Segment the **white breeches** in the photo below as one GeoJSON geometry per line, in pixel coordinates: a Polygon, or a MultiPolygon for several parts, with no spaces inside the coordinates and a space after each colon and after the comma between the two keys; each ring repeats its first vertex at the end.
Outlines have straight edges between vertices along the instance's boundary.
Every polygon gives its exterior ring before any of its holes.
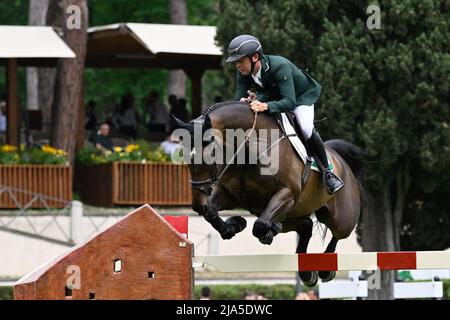
{"type": "Polygon", "coordinates": [[[295,108],[294,111],[296,118],[302,129],[303,134],[306,139],[308,139],[311,137],[314,127],[314,105],[300,105],[295,108]]]}

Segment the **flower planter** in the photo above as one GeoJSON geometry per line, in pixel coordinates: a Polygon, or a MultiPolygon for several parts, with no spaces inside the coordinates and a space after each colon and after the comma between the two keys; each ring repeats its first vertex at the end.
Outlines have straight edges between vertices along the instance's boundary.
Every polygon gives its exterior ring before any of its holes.
{"type": "Polygon", "coordinates": [[[62,208],[66,206],[68,202],[72,200],[72,170],[70,166],[64,165],[21,165],[0,165],[0,209],[15,209],[22,208],[26,206],[30,208],[62,208]]]}
{"type": "Polygon", "coordinates": [[[168,163],[157,164],[132,162],[113,162],[113,163],[84,166],[78,166],[76,169],[75,182],[75,187],[80,196],[82,201],[88,204],[100,206],[127,205],[140,205],[147,203],[154,205],[190,205],[192,200],[191,189],[189,181],[189,171],[187,166],[168,163]]]}

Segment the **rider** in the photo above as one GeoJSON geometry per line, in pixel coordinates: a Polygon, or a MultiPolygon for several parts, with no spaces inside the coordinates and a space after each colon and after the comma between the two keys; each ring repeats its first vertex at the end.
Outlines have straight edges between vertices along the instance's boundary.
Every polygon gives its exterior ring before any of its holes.
{"type": "Polygon", "coordinates": [[[255,112],[262,112],[267,110],[271,113],[279,113],[289,111],[293,111],[300,126],[310,149],[313,153],[319,166],[327,192],[332,195],[342,188],[344,184],[341,179],[331,172],[323,142],[319,134],[314,127],[314,104],[319,98],[321,91],[321,85],[304,71],[298,68],[290,61],[284,57],[272,55],[264,55],[262,47],[258,39],[250,35],[241,35],[234,38],[228,46],[229,56],[225,62],[234,62],[237,72],[236,98],[241,101],[250,103],[251,109],[255,112]],[[250,91],[250,89],[256,90],[256,94],[250,91]]]}

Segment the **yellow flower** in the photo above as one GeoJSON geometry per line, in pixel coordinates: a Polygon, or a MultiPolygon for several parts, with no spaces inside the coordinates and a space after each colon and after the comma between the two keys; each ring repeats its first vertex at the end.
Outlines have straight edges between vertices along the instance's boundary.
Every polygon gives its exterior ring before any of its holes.
{"type": "Polygon", "coordinates": [[[58,149],[52,147],[48,145],[43,145],[41,148],[41,150],[45,153],[56,155],[58,153],[58,149]]]}
{"type": "Polygon", "coordinates": [[[2,146],[2,151],[7,152],[15,152],[17,151],[17,147],[14,147],[16,146],[5,144],[7,145],[2,146]]]}
{"type": "Polygon", "coordinates": [[[114,151],[118,153],[122,152],[122,148],[120,147],[114,147],[114,151]]]}
{"type": "Polygon", "coordinates": [[[125,148],[125,150],[128,154],[129,153],[133,152],[134,151],[139,149],[139,145],[133,144],[131,144],[129,145],[125,148]]]}

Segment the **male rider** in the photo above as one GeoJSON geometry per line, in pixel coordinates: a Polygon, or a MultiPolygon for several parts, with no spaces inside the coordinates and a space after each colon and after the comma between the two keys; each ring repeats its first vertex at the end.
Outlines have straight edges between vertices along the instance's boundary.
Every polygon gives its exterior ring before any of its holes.
{"type": "Polygon", "coordinates": [[[331,172],[323,142],[319,134],[314,127],[314,104],[319,98],[322,89],[319,83],[304,71],[295,66],[291,61],[283,57],[274,55],[264,55],[262,46],[256,37],[249,35],[239,35],[231,41],[228,48],[229,56],[225,62],[234,62],[237,72],[236,98],[241,101],[250,103],[250,107],[255,112],[261,112],[280,113],[288,111],[293,111],[302,129],[303,134],[310,149],[313,153],[319,166],[327,192],[332,195],[342,188],[344,184],[341,179],[331,172]],[[252,88],[257,94],[250,91],[252,88]]]}

